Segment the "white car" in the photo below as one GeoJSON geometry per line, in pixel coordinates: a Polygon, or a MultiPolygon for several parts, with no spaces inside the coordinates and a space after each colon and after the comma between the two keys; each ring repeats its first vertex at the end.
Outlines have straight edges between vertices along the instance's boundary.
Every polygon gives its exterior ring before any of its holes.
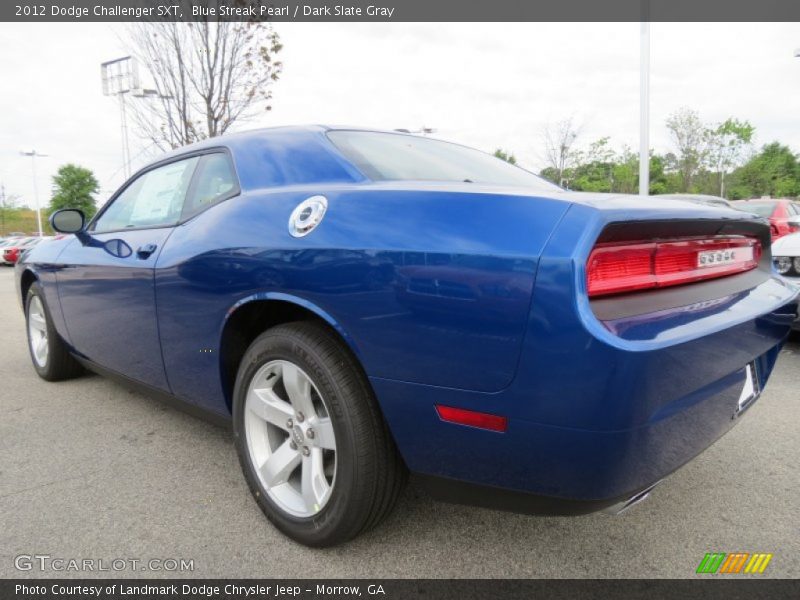
{"type": "Polygon", "coordinates": [[[772,255],[776,271],[780,274],[790,279],[796,279],[800,284],[800,232],[783,236],[772,243],[772,255]]]}
{"type": "MultiPolygon", "coordinates": [[[[800,286],[800,232],[782,236],[772,244],[772,251],[774,267],[778,273],[790,281],[800,286]]],[[[794,329],[800,331],[800,318],[795,322],[794,329]]]]}

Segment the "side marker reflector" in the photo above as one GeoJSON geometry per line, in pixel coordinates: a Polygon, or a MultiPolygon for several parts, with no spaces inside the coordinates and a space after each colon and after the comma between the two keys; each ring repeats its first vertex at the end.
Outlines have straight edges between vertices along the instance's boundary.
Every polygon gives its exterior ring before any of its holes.
{"type": "Polygon", "coordinates": [[[439,417],[442,421],[465,425],[497,432],[505,432],[507,428],[507,418],[502,416],[445,406],[437,405],[435,407],[439,417]]]}

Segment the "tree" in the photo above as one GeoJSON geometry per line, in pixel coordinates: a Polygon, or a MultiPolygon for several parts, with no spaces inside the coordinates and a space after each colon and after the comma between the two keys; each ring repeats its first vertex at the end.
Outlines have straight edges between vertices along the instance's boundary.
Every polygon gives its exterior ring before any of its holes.
{"type": "Polygon", "coordinates": [[[501,147],[495,150],[493,155],[496,157],[509,163],[514,165],[518,164],[516,158],[513,153],[504,151],[501,147]]]}
{"type": "Polygon", "coordinates": [[[66,164],[59,168],[56,175],[52,177],[53,185],[53,192],[48,213],[64,208],[73,208],[82,210],[88,219],[92,217],[96,211],[94,195],[98,193],[99,189],[98,181],[90,170],[73,164],[66,164]]]}
{"type": "Polygon", "coordinates": [[[156,94],[130,104],[134,119],[142,134],[162,149],[175,148],[207,138],[224,134],[237,122],[253,117],[258,111],[271,110],[272,86],[282,73],[282,64],[274,58],[283,49],[279,37],[270,24],[254,22],[199,21],[187,23],[165,22],[138,23],[132,26],[131,41],[134,53],[150,74],[155,84],[156,94]]]}
{"type": "Polygon", "coordinates": [[[634,194],[638,192],[639,170],[639,161],[638,154],[626,145],[615,159],[615,163],[613,169],[614,186],[613,191],[617,193],[634,194]]]}
{"type": "Polygon", "coordinates": [[[676,160],[675,165],[681,176],[681,185],[680,192],[691,192],[694,177],[703,165],[707,155],[708,137],[708,130],[701,121],[697,112],[691,109],[684,107],[669,116],[666,121],[666,126],[669,131],[674,147],[677,152],[675,156],[676,160]]]}
{"type": "MultiPolygon", "coordinates": [[[[594,142],[585,150],[577,150],[573,152],[573,166],[569,169],[570,188],[577,191],[632,194],[638,192],[639,156],[625,145],[619,154],[610,147],[610,138],[604,137],[594,142]]],[[[658,194],[673,191],[670,187],[672,183],[664,170],[665,158],[651,152],[650,161],[650,194],[658,194]]],[[[554,171],[545,169],[542,174],[554,176],[554,171]]]]}
{"type": "MultiPolygon", "coordinates": [[[[751,154],[755,129],[749,122],[732,118],[713,125],[704,125],[695,111],[685,108],[670,116],[667,123],[676,151],[662,154],[650,152],[650,194],[691,193],[726,196],[731,199],[751,198],[766,195],[777,197],[800,197],[800,156],[778,142],[766,145],[756,154],[751,154]]],[[[548,147],[551,151],[549,164],[539,172],[541,176],[556,183],[569,182],[569,188],[578,191],[636,194],[638,189],[639,156],[626,146],[617,152],[611,145],[609,137],[603,137],[583,148],[576,146],[577,130],[568,122],[562,122],[558,127],[549,129],[550,141],[561,139],[568,143],[549,143],[548,147]]]]}
{"type": "Polygon", "coordinates": [[[548,169],[552,169],[555,177],[555,182],[563,186],[566,182],[566,173],[575,160],[573,149],[580,132],[580,127],[575,125],[572,117],[553,124],[545,125],[542,135],[544,147],[545,158],[548,164],[548,169]]]}
{"type": "Polygon", "coordinates": [[[735,199],[758,197],[762,196],[783,197],[794,197],[800,195],[800,161],[790,148],[778,142],[774,142],[765,146],[745,164],[734,171],[731,177],[730,196],[735,199]]]}
{"type": "Polygon", "coordinates": [[[740,165],[746,150],[752,141],[755,129],[749,122],[730,118],[707,131],[708,143],[708,158],[709,166],[717,173],[719,182],[718,190],[721,197],[725,197],[725,177],[729,171],[740,165]]]}
{"type": "Polygon", "coordinates": [[[574,166],[570,171],[570,187],[575,190],[597,192],[611,192],[614,188],[614,168],[617,157],[615,152],[609,145],[609,137],[604,137],[592,143],[585,151],[577,150],[572,153],[572,162],[574,166]]]}
{"type": "Polygon", "coordinates": [[[14,209],[18,200],[18,196],[11,194],[7,196],[4,184],[0,184],[0,236],[6,233],[6,227],[7,213],[14,209]]]}

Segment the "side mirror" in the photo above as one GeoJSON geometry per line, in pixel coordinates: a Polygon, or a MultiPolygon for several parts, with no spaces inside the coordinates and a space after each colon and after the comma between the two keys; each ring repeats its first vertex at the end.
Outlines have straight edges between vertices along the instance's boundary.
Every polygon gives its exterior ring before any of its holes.
{"type": "Polygon", "coordinates": [[[77,209],[62,209],[53,213],[49,219],[51,227],[58,232],[68,234],[76,234],[82,232],[85,226],[85,216],[83,212],[77,209]]]}

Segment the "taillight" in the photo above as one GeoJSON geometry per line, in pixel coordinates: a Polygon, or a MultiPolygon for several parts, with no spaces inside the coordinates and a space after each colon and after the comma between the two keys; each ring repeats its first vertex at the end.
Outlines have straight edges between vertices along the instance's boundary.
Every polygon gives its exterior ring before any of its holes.
{"type": "Polygon", "coordinates": [[[601,243],[596,245],[590,255],[587,266],[587,283],[588,295],[592,297],[672,286],[726,276],[750,270],[756,267],[761,257],[761,243],[755,238],[736,237],[738,238],[686,239],[645,242],[601,243]]]}

